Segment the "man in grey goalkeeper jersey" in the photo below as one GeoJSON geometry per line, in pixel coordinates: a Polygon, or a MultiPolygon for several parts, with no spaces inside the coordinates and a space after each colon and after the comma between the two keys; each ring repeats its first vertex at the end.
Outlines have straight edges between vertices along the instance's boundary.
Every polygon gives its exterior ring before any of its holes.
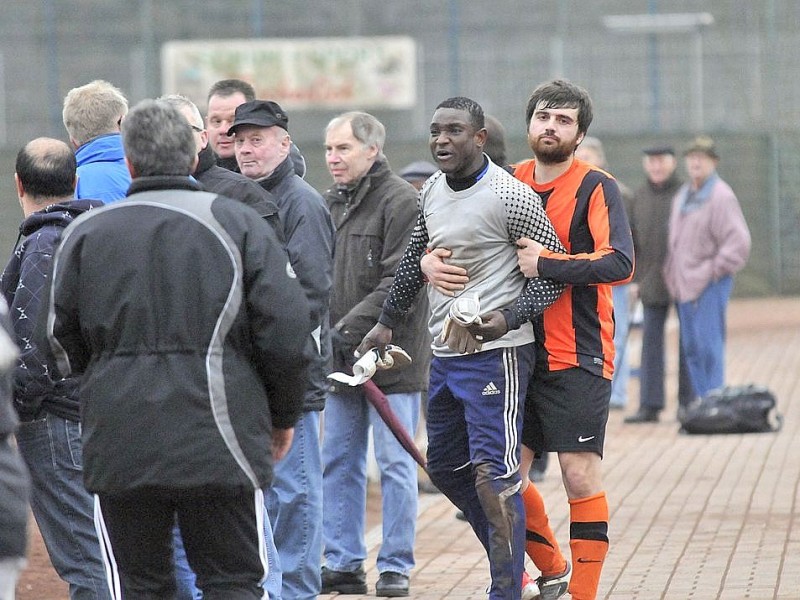
{"type": "Polygon", "coordinates": [[[440,170],[430,178],[421,191],[419,218],[376,326],[367,334],[359,347],[359,353],[376,346],[381,351],[392,338],[392,331],[424,284],[419,262],[427,248],[448,248],[451,262],[467,269],[471,276],[462,291],[450,297],[432,288],[427,289],[431,310],[429,329],[434,338],[428,406],[428,468],[432,481],[465,515],[488,554],[492,579],[490,599],[520,599],[524,554],[524,515],[520,496],[519,447],[522,419],[522,405],[534,358],[533,332],[529,319],[554,303],[564,286],[545,279],[526,279],[518,268],[515,241],[521,237],[533,237],[555,252],[564,252],[535,192],[492,162],[482,151],[487,137],[482,107],[472,100],[458,96],[444,101],[436,109],[430,127],[430,150],[440,170]]]}

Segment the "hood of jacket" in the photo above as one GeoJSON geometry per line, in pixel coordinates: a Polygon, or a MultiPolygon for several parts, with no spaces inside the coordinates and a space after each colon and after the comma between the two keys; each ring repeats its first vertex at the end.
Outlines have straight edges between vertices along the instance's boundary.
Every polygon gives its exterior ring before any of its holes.
{"type": "Polygon", "coordinates": [[[82,199],[77,200],[58,202],[48,206],[41,210],[31,214],[20,224],[20,231],[21,235],[28,236],[43,227],[52,224],[65,228],[76,218],[90,209],[99,207],[104,204],[98,200],[92,200],[82,199]]]}
{"type": "Polygon", "coordinates": [[[256,180],[262,187],[268,191],[272,192],[277,185],[287,177],[295,173],[295,169],[291,157],[287,156],[274,170],[271,174],[263,178],[256,180]]]}
{"type": "Polygon", "coordinates": [[[209,145],[208,145],[198,153],[198,164],[195,170],[194,174],[196,177],[207,171],[212,167],[217,165],[217,157],[209,145]]]}
{"type": "Polygon", "coordinates": [[[119,161],[124,159],[124,152],[122,143],[121,134],[117,133],[103,135],[93,139],[80,146],[76,151],[76,158],[78,166],[89,163],[100,162],[112,162],[119,161]]]}

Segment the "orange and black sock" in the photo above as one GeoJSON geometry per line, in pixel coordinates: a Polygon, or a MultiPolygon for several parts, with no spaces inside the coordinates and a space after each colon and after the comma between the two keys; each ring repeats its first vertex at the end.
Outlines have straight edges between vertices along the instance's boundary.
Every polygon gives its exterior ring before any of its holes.
{"type": "Polygon", "coordinates": [[[573,562],[573,568],[569,586],[569,592],[574,600],[595,600],[603,564],[608,548],[608,524],[609,514],[605,491],[588,497],[570,500],[570,544],[573,562]]]}
{"type": "Polygon", "coordinates": [[[550,526],[543,499],[541,494],[531,482],[522,493],[522,497],[525,508],[526,538],[526,552],[543,575],[547,576],[562,573],[566,567],[566,560],[561,551],[550,526]]]}

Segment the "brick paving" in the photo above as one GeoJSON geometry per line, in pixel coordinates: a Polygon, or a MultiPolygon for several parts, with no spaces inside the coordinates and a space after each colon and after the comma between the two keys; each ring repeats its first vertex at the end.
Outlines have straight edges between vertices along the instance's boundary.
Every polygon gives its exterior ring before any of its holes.
{"type": "MultiPolygon", "coordinates": [[[[785,421],[780,433],[709,436],[680,435],[676,419],[676,341],[674,321],[669,339],[668,406],[658,424],[624,425],[623,415],[636,409],[632,402],[627,411],[613,411],[609,421],[604,464],[604,479],[611,512],[610,531],[611,544],[597,597],[609,600],[679,600],[800,599],[800,522],[797,511],[800,488],[800,297],[734,300],[729,311],[727,357],[729,385],[753,382],[766,385],[776,393],[785,421]]],[[[454,519],[455,510],[443,496],[422,494],[416,548],[417,567],[412,573],[410,597],[429,600],[484,600],[489,570],[482,549],[466,523],[454,519]]],[[[568,550],[568,504],[553,460],[544,482],[540,484],[558,540],[568,550]]],[[[371,598],[377,578],[375,558],[380,538],[380,525],[368,532],[368,581],[371,598]]],[[[638,399],[637,380],[631,380],[630,398],[638,399]]],[[[631,344],[636,348],[636,329],[631,344]]]]}

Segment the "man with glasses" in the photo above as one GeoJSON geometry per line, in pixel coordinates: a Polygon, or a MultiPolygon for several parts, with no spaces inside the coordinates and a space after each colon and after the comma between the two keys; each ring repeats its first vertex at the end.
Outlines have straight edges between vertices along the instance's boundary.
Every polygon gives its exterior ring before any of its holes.
{"type": "Polygon", "coordinates": [[[193,130],[198,152],[198,163],[193,175],[202,185],[205,190],[241,201],[257,210],[265,220],[271,224],[282,241],[283,236],[278,215],[278,207],[274,196],[249,178],[220,166],[216,162],[214,153],[210,144],[209,132],[204,126],[200,111],[194,103],[184,96],[175,94],[160,98],[176,107],[186,119],[193,130]]]}

